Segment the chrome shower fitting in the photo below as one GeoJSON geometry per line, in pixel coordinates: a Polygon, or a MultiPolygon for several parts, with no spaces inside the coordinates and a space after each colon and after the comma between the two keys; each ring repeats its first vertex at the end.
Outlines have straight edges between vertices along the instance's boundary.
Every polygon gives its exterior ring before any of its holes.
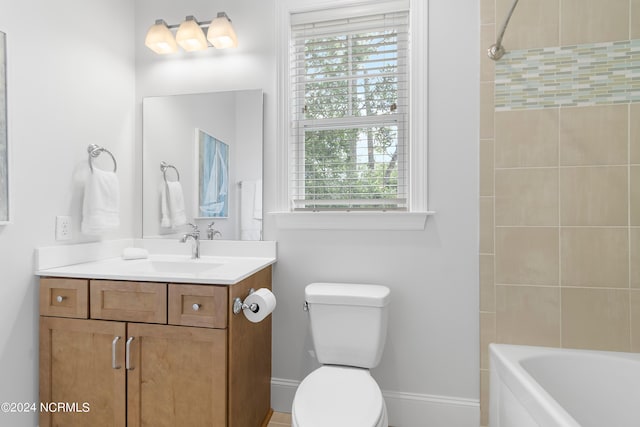
{"type": "Polygon", "coordinates": [[[502,42],[507,26],[514,11],[519,0],[514,0],[507,16],[502,26],[502,28],[497,39],[496,43],[489,47],[487,51],[487,54],[489,58],[495,61],[499,60],[503,56],[505,52],[502,42]]]}

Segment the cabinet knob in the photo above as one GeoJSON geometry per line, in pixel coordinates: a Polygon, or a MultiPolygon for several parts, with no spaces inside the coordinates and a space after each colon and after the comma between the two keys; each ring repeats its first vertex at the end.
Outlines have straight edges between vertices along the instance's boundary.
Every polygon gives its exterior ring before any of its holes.
{"type": "Polygon", "coordinates": [[[195,302],[192,306],[193,311],[199,311],[200,307],[201,309],[201,304],[196,303],[195,302]]]}
{"type": "Polygon", "coordinates": [[[59,303],[61,303],[67,298],[64,296],[60,296],[60,295],[56,297],[56,301],[59,303]]]}

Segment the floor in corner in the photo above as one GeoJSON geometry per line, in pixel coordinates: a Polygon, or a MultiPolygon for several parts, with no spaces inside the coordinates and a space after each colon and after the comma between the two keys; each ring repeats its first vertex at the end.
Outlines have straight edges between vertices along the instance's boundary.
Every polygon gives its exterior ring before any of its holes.
{"type": "Polygon", "coordinates": [[[291,414],[285,413],[274,412],[268,425],[268,427],[291,427],[291,414]]]}

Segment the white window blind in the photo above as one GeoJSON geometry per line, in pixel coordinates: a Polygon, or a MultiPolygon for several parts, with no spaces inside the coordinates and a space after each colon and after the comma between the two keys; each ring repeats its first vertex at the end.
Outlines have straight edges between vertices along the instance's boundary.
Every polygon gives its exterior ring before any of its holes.
{"type": "Polygon", "coordinates": [[[312,12],[292,18],[290,54],[291,110],[291,127],[289,196],[293,210],[408,210],[409,180],[409,11],[395,11],[337,18],[314,21],[312,12]]]}

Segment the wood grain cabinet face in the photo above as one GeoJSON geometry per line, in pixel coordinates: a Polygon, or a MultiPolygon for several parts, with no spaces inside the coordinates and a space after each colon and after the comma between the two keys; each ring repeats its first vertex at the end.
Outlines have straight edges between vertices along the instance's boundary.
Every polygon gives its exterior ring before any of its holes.
{"type": "Polygon", "coordinates": [[[195,426],[222,427],[226,426],[226,401],[227,397],[226,358],[226,330],[144,324],[130,324],[128,328],[130,337],[135,337],[131,343],[131,366],[127,373],[128,427],[146,426],[195,426]]]}
{"type": "Polygon", "coordinates": [[[233,285],[207,285],[55,278],[40,278],[40,402],[86,402],[91,406],[88,413],[69,412],[41,413],[39,425],[43,427],[63,426],[166,427],[184,426],[223,427],[265,427],[272,412],[270,404],[271,358],[271,316],[259,323],[251,323],[241,314],[233,315],[231,307],[235,298],[245,299],[251,288],[271,287],[271,266],[233,285]]]}
{"type": "Polygon", "coordinates": [[[90,285],[91,318],[95,319],[114,320],[150,323],[167,323],[167,306],[166,287],[165,283],[115,281],[101,280],[91,280],[90,285]]]}
{"type": "Polygon", "coordinates": [[[88,319],[88,280],[84,279],[64,279],[42,278],[40,284],[39,302],[41,315],[88,319]]]}
{"type": "Polygon", "coordinates": [[[77,411],[40,411],[39,426],[52,426],[82,427],[89,426],[105,426],[124,427],[126,423],[126,397],[124,393],[126,377],[124,366],[115,370],[112,365],[113,349],[117,360],[124,361],[124,351],[125,323],[50,317],[42,316],[40,322],[40,401],[45,403],[56,402],[78,403],[77,411]],[[120,340],[112,347],[114,339],[119,336],[120,340]],[[89,404],[88,411],[84,411],[84,403],[89,404]]]}
{"type": "Polygon", "coordinates": [[[227,288],[219,286],[195,285],[169,284],[169,307],[168,311],[169,323],[175,325],[205,327],[223,329],[227,327],[227,288]]]}

